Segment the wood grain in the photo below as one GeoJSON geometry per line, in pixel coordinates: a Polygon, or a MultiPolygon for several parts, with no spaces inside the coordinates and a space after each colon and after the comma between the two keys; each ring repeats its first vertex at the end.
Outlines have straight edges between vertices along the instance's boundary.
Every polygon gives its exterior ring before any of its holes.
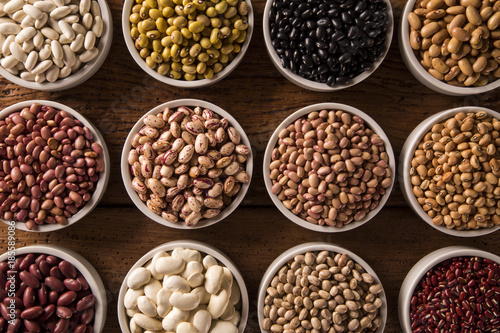
{"type": "MultiPolygon", "coordinates": [[[[153,79],[143,72],[128,53],[121,32],[121,18],[122,0],[109,0],[113,18],[114,38],[110,54],[101,69],[89,80],[80,86],[66,91],[50,93],[25,89],[0,78],[0,108],[28,99],[50,99],[66,104],[80,112],[99,128],[106,140],[111,156],[111,178],[105,197],[91,215],[69,228],[49,234],[17,232],[17,246],[37,244],[58,244],[79,252],[93,264],[100,274],[106,286],[109,301],[108,318],[104,332],[119,332],[116,310],[117,295],[124,276],[135,261],[152,248],[165,242],[180,239],[200,240],[217,247],[234,261],[244,276],[249,291],[251,304],[250,315],[246,333],[259,333],[256,315],[257,290],[262,275],[270,263],[281,253],[292,246],[311,241],[331,242],[349,249],[364,258],[374,269],[382,280],[388,297],[389,315],[385,332],[400,332],[397,314],[397,297],[400,285],[409,269],[424,255],[436,249],[451,245],[468,245],[500,254],[500,233],[472,239],[447,236],[427,226],[408,208],[397,185],[385,208],[370,222],[355,230],[338,234],[327,234],[308,231],[288,221],[273,205],[265,190],[262,175],[262,157],[268,140],[277,125],[292,112],[313,103],[336,102],[351,105],[364,111],[376,120],[388,135],[397,156],[407,136],[418,123],[435,112],[457,106],[476,105],[500,110],[499,90],[478,96],[454,97],[437,94],[416,81],[406,68],[400,55],[397,43],[398,25],[405,0],[392,0],[396,26],[391,48],[385,60],[372,76],[354,87],[333,93],[311,92],[293,85],[280,75],[271,62],[266,52],[262,32],[262,18],[265,0],[253,0],[256,25],[250,47],[242,62],[231,75],[219,83],[207,88],[189,90],[170,87],[153,79]],[[202,230],[183,231],[167,228],[147,219],[132,203],[125,193],[119,167],[121,150],[129,130],[144,113],[161,103],[177,98],[198,98],[217,104],[232,114],[246,131],[256,155],[254,176],[250,190],[240,208],[223,222],[202,230]]],[[[6,227],[0,227],[0,253],[6,250],[6,227]]]]}

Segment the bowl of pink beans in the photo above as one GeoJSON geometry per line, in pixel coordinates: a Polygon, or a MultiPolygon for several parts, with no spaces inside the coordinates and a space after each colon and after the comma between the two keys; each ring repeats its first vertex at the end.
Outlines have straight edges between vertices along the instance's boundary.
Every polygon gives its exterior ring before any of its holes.
{"type": "Polygon", "coordinates": [[[50,245],[35,245],[17,249],[7,248],[8,252],[0,254],[0,332],[68,332],[79,333],[94,332],[98,333],[102,331],[106,320],[107,303],[106,292],[102,281],[98,273],[88,261],[77,253],[63,247],[50,245]]]}
{"type": "Polygon", "coordinates": [[[403,332],[496,332],[500,327],[500,257],[492,253],[466,246],[452,246],[439,249],[427,255],[415,264],[406,277],[400,289],[398,307],[400,324],[403,332]]]}
{"type": "Polygon", "coordinates": [[[76,222],[93,210],[103,195],[109,179],[109,155],[104,139],[96,128],[78,112],[62,104],[50,101],[34,100],[15,104],[6,108],[0,112],[0,217],[4,224],[14,220],[16,228],[27,231],[48,232],[60,229],[76,222]]]}

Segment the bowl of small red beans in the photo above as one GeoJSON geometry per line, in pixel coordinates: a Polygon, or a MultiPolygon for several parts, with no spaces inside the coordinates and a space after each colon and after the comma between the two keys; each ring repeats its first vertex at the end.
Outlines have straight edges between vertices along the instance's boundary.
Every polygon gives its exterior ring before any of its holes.
{"type": "Polygon", "coordinates": [[[104,194],[109,178],[109,155],[104,139],[97,129],[78,112],[63,104],[51,101],[39,100],[32,100],[18,103],[5,108],[0,113],[0,218],[5,224],[13,221],[18,229],[27,231],[46,232],[54,231],[75,223],[93,210],[104,194]]]}
{"type": "Polygon", "coordinates": [[[98,333],[102,332],[106,320],[107,304],[106,292],[102,281],[98,273],[92,265],[79,254],[63,247],[50,245],[35,245],[14,249],[10,246],[5,248],[6,252],[0,255],[0,332],[67,332],[80,333],[93,332],[98,333]]]}
{"type": "Polygon", "coordinates": [[[400,324],[404,332],[496,332],[500,327],[500,257],[496,254],[470,247],[460,246],[452,246],[437,250],[427,255],[415,264],[406,277],[400,289],[398,307],[400,324]]]}

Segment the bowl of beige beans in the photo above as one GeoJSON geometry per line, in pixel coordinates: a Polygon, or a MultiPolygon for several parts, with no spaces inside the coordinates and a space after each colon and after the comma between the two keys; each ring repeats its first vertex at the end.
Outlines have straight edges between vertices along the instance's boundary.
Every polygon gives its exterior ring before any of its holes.
{"type": "Polygon", "coordinates": [[[254,16],[251,0],[195,1],[149,0],[150,1],[126,0],[123,7],[122,18],[122,30],[127,47],[134,60],[144,71],[157,80],[170,85],[185,88],[195,88],[208,86],[221,80],[232,72],[242,60],[249,46],[254,26],[254,16]]]}
{"type": "Polygon", "coordinates": [[[500,54],[500,30],[497,29],[500,22],[500,6],[497,1],[483,2],[479,0],[451,1],[432,0],[430,1],[412,0],[407,2],[401,17],[401,27],[399,37],[400,50],[406,65],[415,78],[429,88],[441,93],[451,95],[469,95],[478,94],[494,90],[500,86],[500,70],[498,66],[498,58],[500,54]]]}
{"type": "Polygon", "coordinates": [[[383,287],[375,272],[364,260],[354,253],[341,247],[328,243],[315,242],[302,244],[289,249],[276,258],[266,270],[259,286],[257,311],[259,324],[262,333],[310,331],[323,332],[384,332],[387,316],[387,301],[383,287]]]}
{"type": "Polygon", "coordinates": [[[382,208],[388,199],[395,180],[395,158],[389,139],[380,126],[365,113],[351,106],[334,103],[324,103],[307,106],[293,113],[279,125],[269,140],[264,156],[263,171],[266,188],[273,202],[284,215],[293,222],[307,229],[323,232],[340,232],[354,229],[373,218],[382,208]]]}
{"type": "Polygon", "coordinates": [[[500,188],[499,184],[500,170],[500,131],[499,112],[479,107],[460,107],[437,113],[421,122],[408,137],[401,151],[399,169],[399,179],[405,199],[410,206],[427,224],[440,231],[454,236],[467,237],[482,236],[500,229],[500,188]]]}
{"type": "Polygon", "coordinates": [[[112,41],[112,18],[107,2],[103,0],[51,1],[44,0],[40,1],[13,0],[0,4],[0,74],[11,82],[31,89],[49,91],[58,91],[72,88],[86,81],[95,74],[104,62],[110,50],[112,41]]]}
{"type": "Polygon", "coordinates": [[[228,217],[242,201],[249,187],[253,170],[253,157],[249,141],[243,129],[228,112],[213,104],[205,101],[192,99],[180,99],[165,103],[154,108],[143,116],[134,126],[127,137],[122,153],[121,169],[123,181],[130,197],[137,207],[152,220],[172,228],[187,229],[207,227],[228,217]]]}
{"type": "Polygon", "coordinates": [[[82,219],[94,209],[104,195],[110,176],[110,164],[109,153],[104,139],[96,127],[75,110],[60,103],[42,100],[30,100],[11,105],[0,112],[1,165],[0,170],[0,220],[6,224],[14,223],[16,228],[26,231],[43,232],[52,232],[71,225],[82,219]]]}
{"type": "Polygon", "coordinates": [[[118,301],[118,318],[122,332],[130,333],[146,331],[162,331],[180,333],[196,332],[215,333],[243,333],[248,319],[249,303],[247,290],[242,276],[232,261],[217,249],[204,243],[190,240],[180,240],[163,244],[148,252],[133,265],[126,276],[120,289],[118,301]]]}

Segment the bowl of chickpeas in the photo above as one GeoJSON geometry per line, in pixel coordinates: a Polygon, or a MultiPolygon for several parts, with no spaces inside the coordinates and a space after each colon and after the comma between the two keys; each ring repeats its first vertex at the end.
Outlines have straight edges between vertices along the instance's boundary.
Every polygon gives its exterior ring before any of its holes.
{"type": "Polygon", "coordinates": [[[243,58],[249,46],[254,26],[254,15],[250,0],[195,1],[189,0],[125,0],[122,15],[122,28],[127,48],[137,64],[147,73],[154,78],[169,85],[184,88],[198,88],[208,86],[222,80],[236,68],[243,58]]]}

